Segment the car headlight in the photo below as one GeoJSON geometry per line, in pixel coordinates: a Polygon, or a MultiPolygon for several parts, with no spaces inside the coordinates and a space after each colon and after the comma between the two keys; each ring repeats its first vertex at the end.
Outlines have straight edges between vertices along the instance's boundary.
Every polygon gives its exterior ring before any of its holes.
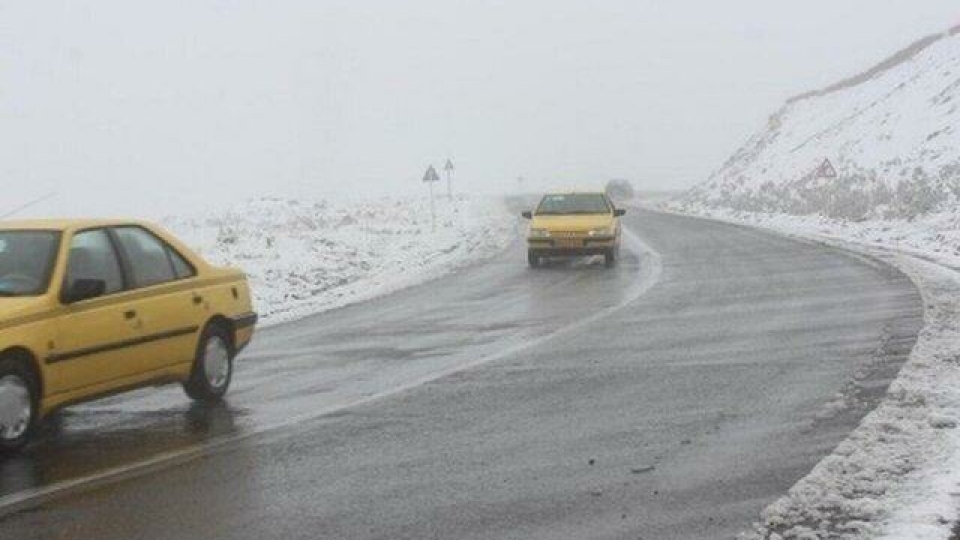
{"type": "Polygon", "coordinates": [[[541,228],[530,228],[530,237],[539,238],[546,238],[551,236],[549,230],[541,228]]]}
{"type": "Polygon", "coordinates": [[[614,234],[612,225],[609,227],[603,227],[590,230],[588,233],[589,236],[610,236],[614,234]]]}

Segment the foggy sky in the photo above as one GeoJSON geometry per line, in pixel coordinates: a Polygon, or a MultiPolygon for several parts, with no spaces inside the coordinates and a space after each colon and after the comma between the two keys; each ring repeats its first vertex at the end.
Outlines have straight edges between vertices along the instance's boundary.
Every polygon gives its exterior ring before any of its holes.
{"type": "Polygon", "coordinates": [[[533,186],[581,186],[620,176],[647,188],[684,187],[705,178],[789,96],[830,83],[862,69],[919,38],[960,22],[957,0],[930,0],[908,3],[890,0],[714,1],[350,1],[5,1],[0,2],[0,212],[50,191],[57,197],[37,207],[32,214],[165,214],[264,194],[311,197],[333,192],[367,195],[424,190],[419,180],[426,165],[453,158],[461,187],[491,193],[513,188],[519,175],[533,186]]]}

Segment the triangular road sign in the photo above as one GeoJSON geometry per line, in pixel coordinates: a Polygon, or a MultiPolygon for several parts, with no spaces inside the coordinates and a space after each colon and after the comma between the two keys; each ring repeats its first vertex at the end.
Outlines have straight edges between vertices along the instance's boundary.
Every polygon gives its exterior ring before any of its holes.
{"type": "Polygon", "coordinates": [[[832,164],[829,159],[824,159],[817,172],[818,177],[827,178],[832,179],[837,177],[837,172],[832,164]]]}
{"type": "Polygon", "coordinates": [[[451,160],[449,159],[448,159],[445,164],[444,169],[446,171],[450,171],[454,170],[454,166],[451,160]]]}
{"type": "Polygon", "coordinates": [[[434,167],[431,164],[426,171],[423,178],[424,183],[436,182],[440,179],[434,167]]]}

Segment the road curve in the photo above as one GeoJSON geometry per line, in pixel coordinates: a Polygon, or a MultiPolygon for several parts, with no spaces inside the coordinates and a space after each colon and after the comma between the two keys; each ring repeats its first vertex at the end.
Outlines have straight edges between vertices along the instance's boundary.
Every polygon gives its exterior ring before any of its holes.
{"type": "Polygon", "coordinates": [[[0,519],[0,538],[114,538],[561,539],[605,538],[688,539],[733,537],[831,450],[877,402],[912,347],[922,319],[920,299],[912,284],[896,270],[837,250],[705,220],[635,210],[625,225],[643,239],[626,250],[622,266],[608,271],[599,264],[559,264],[537,271],[526,269],[518,247],[485,264],[423,286],[263,332],[238,369],[237,385],[226,407],[190,408],[175,390],[144,392],[74,409],[52,423],[42,441],[21,457],[0,463],[0,507],[19,510],[0,519]]]}

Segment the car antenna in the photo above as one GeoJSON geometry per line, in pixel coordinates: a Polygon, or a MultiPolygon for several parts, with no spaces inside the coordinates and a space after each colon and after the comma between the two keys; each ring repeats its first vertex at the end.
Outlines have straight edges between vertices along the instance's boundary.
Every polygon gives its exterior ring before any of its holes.
{"type": "Polygon", "coordinates": [[[38,198],[32,200],[4,214],[0,215],[0,220],[4,220],[28,208],[45,201],[50,199],[56,196],[56,192],[51,192],[38,198]]]}

